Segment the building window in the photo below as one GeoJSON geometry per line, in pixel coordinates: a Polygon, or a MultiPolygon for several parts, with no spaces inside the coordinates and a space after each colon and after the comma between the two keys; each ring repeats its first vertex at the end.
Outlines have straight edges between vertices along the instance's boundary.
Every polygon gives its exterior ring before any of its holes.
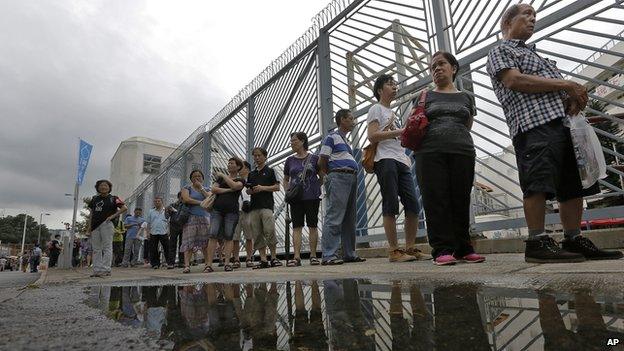
{"type": "Polygon", "coordinates": [[[143,172],[151,174],[156,173],[159,171],[161,162],[161,158],[162,157],[145,154],[143,156],[143,172]]]}

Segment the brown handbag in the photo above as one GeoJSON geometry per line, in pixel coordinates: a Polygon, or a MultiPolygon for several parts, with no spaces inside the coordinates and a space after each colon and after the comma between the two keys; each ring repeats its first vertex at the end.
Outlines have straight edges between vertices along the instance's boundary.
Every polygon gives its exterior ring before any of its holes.
{"type": "MultiPolygon", "coordinates": [[[[362,165],[365,171],[370,174],[374,173],[374,161],[378,146],[378,142],[372,143],[363,148],[362,161],[362,165]]],[[[394,112],[388,124],[382,131],[387,131],[391,127],[394,122],[396,114],[394,112]]]]}

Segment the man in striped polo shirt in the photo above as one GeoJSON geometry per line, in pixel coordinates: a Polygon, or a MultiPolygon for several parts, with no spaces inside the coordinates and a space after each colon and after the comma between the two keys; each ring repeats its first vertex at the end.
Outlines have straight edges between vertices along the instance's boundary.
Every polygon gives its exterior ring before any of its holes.
{"type": "Polygon", "coordinates": [[[358,165],[353,156],[353,152],[346,139],[346,134],[354,129],[354,117],[348,109],[341,109],[335,114],[335,119],[338,129],[328,134],[323,142],[319,153],[320,157],[319,162],[321,177],[324,181],[326,197],[326,208],[323,226],[322,239],[322,265],[335,265],[347,262],[362,262],[366,260],[358,257],[355,251],[357,176],[358,165]],[[341,240],[344,260],[338,258],[337,253],[341,240]]]}

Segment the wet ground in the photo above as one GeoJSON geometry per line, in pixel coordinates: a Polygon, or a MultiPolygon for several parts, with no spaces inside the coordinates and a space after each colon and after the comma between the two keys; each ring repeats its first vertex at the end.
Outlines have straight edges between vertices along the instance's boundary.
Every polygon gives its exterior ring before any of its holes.
{"type": "Polygon", "coordinates": [[[98,286],[86,288],[88,296],[86,303],[120,324],[144,330],[149,337],[174,350],[457,350],[596,350],[623,349],[608,346],[609,341],[624,340],[624,301],[593,294],[591,290],[581,289],[571,294],[563,294],[553,291],[491,288],[472,284],[457,284],[445,286],[429,286],[407,281],[390,282],[347,279],[317,281],[294,281],[247,284],[227,283],[211,283],[188,285],[144,286],[98,286]]]}
{"type": "Polygon", "coordinates": [[[114,269],[111,278],[89,278],[89,270],[50,270],[40,288],[29,288],[0,304],[0,350],[361,350],[623,350],[624,340],[624,260],[579,263],[572,265],[535,265],[523,263],[522,255],[489,255],[487,264],[438,268],[429,262],[391,264],[380,258],[353,265],[285,267],[259,271],[243,269],[232,272],[201,273],[201,267],[195,267],[192,274],[182,274],[178,270],[114,269]]]}

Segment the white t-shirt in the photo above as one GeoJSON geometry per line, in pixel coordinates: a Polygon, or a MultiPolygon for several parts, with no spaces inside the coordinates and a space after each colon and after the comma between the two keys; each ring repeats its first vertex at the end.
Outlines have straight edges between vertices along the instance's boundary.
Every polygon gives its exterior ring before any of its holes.
{"type": "MultiPolygon", "coordinates": [[[[376,162],[385,159],[393,159],[403,163],[409,167],[411,167],[411,161],[405,152],[405,148],[401,146],[400,140],[398,138],[386,139],[379,142],[374,160],[376,162]]],[[[380,130],[385,129],[391,117],[394,113],[392,110],[378,103],[369,109],[367,120],[367,125],[373,122],[378,121],[380,130]]],[[[400,125],[400,120],[398,116],[396,116],[393,122],[396,130],[402,127],[400,125]]]]}

